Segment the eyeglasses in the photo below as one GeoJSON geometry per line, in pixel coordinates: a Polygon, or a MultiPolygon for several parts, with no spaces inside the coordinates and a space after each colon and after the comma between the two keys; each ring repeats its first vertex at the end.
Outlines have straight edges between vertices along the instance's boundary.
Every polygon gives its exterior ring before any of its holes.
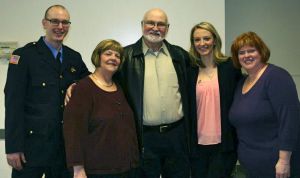
{"type": "Polygon", "coordinates": [[[160,29],[164,29],[170,26],[169,25],[169,24],[162,22],[148,21],[142,21],[142,23],[146,26],[150,28],[154,28],[155,26],[160,29]]]}
{"type": "Polygon", "coordinates": [[[63,27],[67,27],[70,26],[71,22],[67,20],[63,20],[61,21],[57,19],[46,19],[48,18],[44,19],[48,21],[54,26],[59,26],[60,22],[61,23],[63,27]]]}

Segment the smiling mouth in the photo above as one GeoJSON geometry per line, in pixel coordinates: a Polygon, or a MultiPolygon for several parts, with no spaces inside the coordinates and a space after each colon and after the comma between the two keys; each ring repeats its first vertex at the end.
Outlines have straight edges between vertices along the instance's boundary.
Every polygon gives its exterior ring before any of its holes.
{"type": "Polygon", "coordinates": [[[252,58],[248,58],[243,60],[245,61],[243,62],[252,62],[256,59],[252,58]]]}
{"type": "Polygon", "coordinates": [[[112,61],[108,61],[107,64],[109,65],[118,66],[117,63],[118,62],[112,61]]]}
{"type": "Polygon", "coordinates": [[[149,34],[157,36],[161,36],[161,33],[158,31],[151,31],[149,34]]]}

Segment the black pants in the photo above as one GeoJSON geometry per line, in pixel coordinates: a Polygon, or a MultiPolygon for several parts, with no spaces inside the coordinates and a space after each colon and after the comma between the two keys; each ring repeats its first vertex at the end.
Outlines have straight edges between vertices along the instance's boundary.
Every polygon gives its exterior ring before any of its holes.
{"type": "Polygon", "coordinates": [[[12,171],[12,178],[42,178],[43,175],[45,175],[45,178],[70,178],[70,174],[68,170],[66,168],[60,167],[28,167],[24,166],[22,170],[18,171],[14,169],[12,171]]]}
{"type": "Polygon", "coordinates": [[[187,144],[184,126],[184,121],[181,124],[170,130],[163,133],[161,133],[158,131],[144,131],[143,135],[144,153],[142,157],[141,173],[140,178],[159,178],[161,174],[162,178],[189,178],[189,161],[187,151],[187,144]]]}
{"type": "Polygon", "coordinates": [[[236,152],[221,152],[220,149],[220,145],[218,144],[216,145],[200,145],[196,147],[195,153],[191,158],[191,172],[192,178],[230,178],[234,169],[236,164],[237,156],[236,152]]]}
{"type": "Polygon", "coordinates": [[[87,178],[138,178],[136,174],[137,169],[136,171],[136,169],[130,169],[132,170],[123,173],[117,174],[113,174],[97,175],[87,174],[87,178]]]}

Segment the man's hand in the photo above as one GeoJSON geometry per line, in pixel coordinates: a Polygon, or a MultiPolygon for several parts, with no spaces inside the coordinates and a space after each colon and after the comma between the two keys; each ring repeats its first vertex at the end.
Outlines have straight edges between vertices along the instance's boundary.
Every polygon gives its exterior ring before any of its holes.
{"type": "Polygon", "coordinates": [[[23,168],[22,163],[26,163],[26,160],[23,152],[17,152],[19,153],[15,153],[7,154],[7,161],[10,166],[17,170],[22,170],[23,168]]]}
{"type": "Polygon", "coordinates": [[[68,103],[71,97],[74,86],[75,88],[76,83],[73,83],[68,87],[64,101],[64,102],[65,107],[68,103]]]}

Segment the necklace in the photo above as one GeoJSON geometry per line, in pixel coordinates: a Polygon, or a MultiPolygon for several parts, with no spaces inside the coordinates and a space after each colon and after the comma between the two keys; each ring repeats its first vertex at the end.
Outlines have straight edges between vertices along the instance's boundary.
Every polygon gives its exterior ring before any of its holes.
{"type": "Polygon", "coordinates": [[[208,72],[206,69],[208,68],[203,68],[199,70],[199,74],[202,70],[203,72],[203,74],[209,78],[211,81],[214,76],[215,74],[215,67],[214,69],[213,67],[211,72],[208,72]]]}
{"type": "Polygon", "coordinates": [[[203,81],[212,81],[213,77],[215,76],[216,72],[215,68],[213,68],[211,72],[207,72],[204,68],[201,69],[200,67],[199,69],[197,83],[199,84],[203,81]],[[203,78],[205,75],[208,79],[203,78]],[[200,74],[200,73],[202,73],[202,78],[200,74]],[[202,71],[204,72],[201,72],[202,71]]]}
{"type": "Polygon", "coordinates": [[[214,73],[214,69],[213,71],[209,73],[205,70],[203,70],[207,77],[211,80],[213,78],[215,71],[214,73]]]}
{"type": "Polygon", "coordinates": [[[106,87],[112,87],[114,84],[113,80],[110,84],[105,84],[103,83],[99,80],[98,79],[94,73],[90,75],[92,76],[92,78],[99,84],[106,87]]]}

